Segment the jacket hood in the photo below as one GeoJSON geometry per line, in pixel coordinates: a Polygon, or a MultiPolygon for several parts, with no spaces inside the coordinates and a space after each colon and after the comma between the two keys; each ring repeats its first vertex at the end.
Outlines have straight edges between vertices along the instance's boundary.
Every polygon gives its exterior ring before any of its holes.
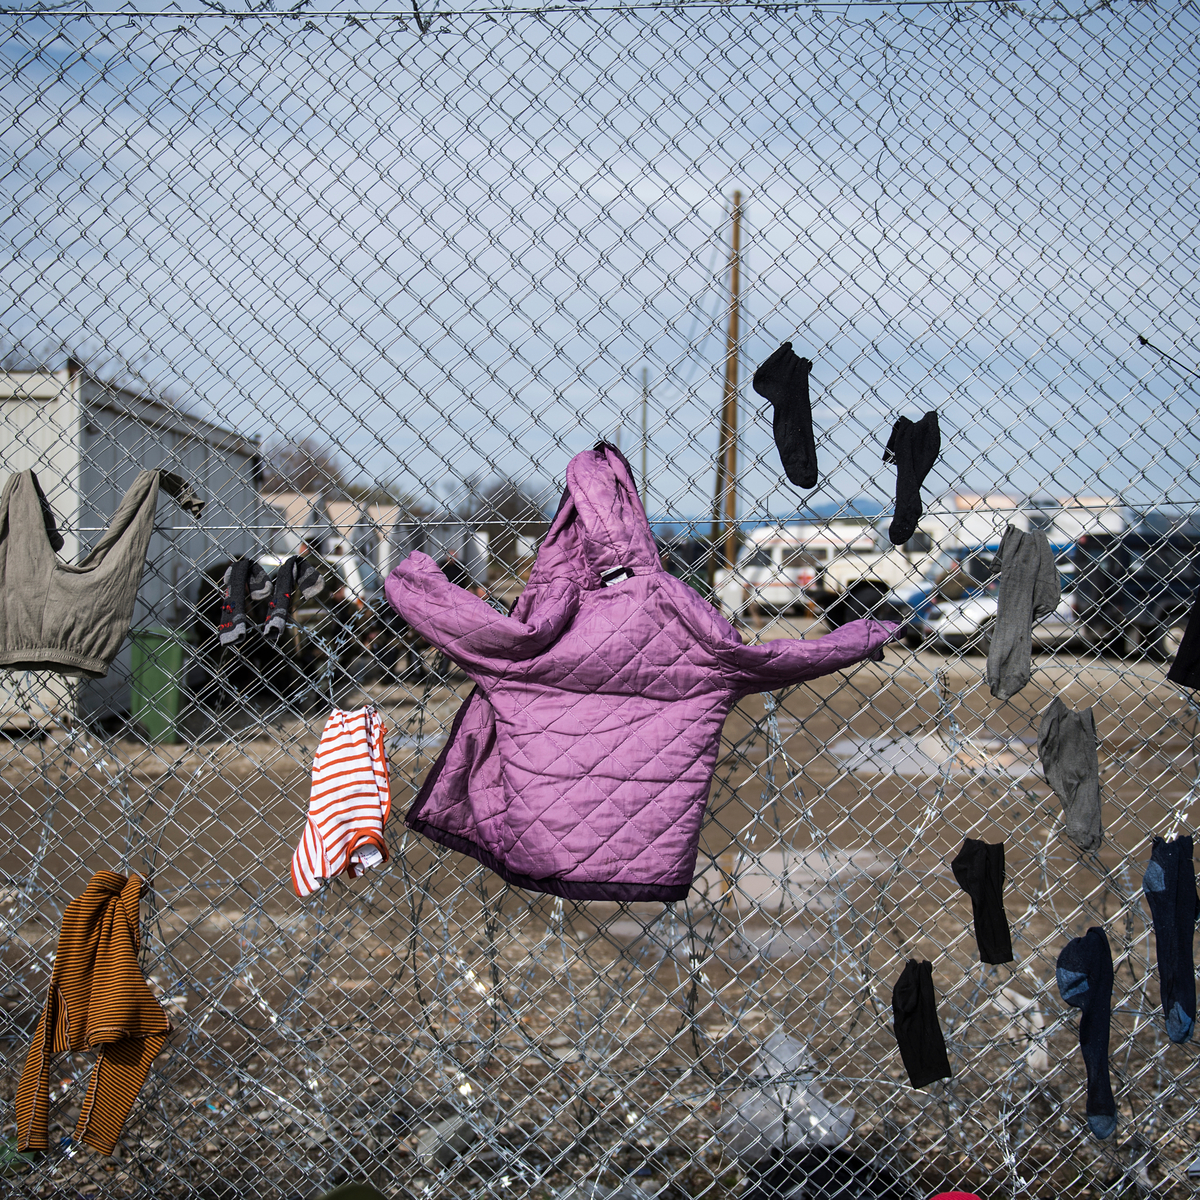
{"type": "Polygon", "coordinates": [[[662,571],[658,551],[628,462],[617,448],[603,441],[593,449],[576,455],[567,466],[567,485],[557,513],[539,552],[529,580],[530,588],[566,578],[589,590],[603,586],[602,576],[621,567],[638,576],[662,571]]]}

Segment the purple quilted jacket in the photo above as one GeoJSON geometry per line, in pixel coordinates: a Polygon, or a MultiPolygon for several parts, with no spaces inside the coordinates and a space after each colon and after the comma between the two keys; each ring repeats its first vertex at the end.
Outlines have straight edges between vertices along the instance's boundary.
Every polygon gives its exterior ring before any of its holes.
{"type": "Polygon", "coordinates": [[[861,619],[818,639],[743,645],[733,627],[686,584],[664,571],[627,463],[616,448],[603,444],[570,460],[564,499],[537,556],[527,588],[507,617],[447,579],[428,555],[414,552],[387,579],[387,599],[412,627],[462,667],[479,685],[459,711],[449,738],[406,818],[408,826],[487,865],[512,884],[573,899],[674,901],[684,898],[692,882],[702,818],[725,719],[736,700],[749,693],[796,684],[874,656],[896,630],[892,623],[861,619]]]}

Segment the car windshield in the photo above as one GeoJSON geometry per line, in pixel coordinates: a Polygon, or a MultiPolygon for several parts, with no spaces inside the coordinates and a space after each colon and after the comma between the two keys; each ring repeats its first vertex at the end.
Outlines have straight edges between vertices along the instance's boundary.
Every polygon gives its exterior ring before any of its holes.
{"type": "Polygon", "coordinates": [[[934,583],[941,578],[955,565],[956,561],[953,556],[943,553],[938,556],[926,571],[924,577],[925,582],[934,583]]]}
{"type": "Polygon", "coordinates": [[[993,576],[992,558],[991,554],[973,554],[963,560],[962,568],[971,579],[980,584],[985,584],[991,580],[993,576]]]}
{"type": "Polygon", "coordinates": [[[757,549],[750,552],[742,561],[740,565],[747,568],[758,567],[768,567],[772,566],[771,552],[766,549],[757,549]]]}
{"type": "Polygon", "coordinates": [[[1136,575],[1149,575],[1159,579],[1173,578],[1184,574],[1188,566],[1188,556],[1181,548],[1168,544],[1160,544],[1133,555],[1130,566],[1130,573],[1136,575]]]}

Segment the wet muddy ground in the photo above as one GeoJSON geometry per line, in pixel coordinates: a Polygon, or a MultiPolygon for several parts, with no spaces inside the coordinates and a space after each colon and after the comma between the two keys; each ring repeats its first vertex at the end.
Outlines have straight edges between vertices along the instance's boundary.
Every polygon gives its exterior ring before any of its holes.
{"type": "MultiPolygon", "coordinates": [[[[824,1095],[857,1111],[850,1148],[910,1181],[920,1197],[955,1185],[988,1196],[1184,1196],[1200,1133],[1194,1049],[1165,1041],[1141,878],[1152,835],[1189,831],[1195,774],[1194,715],[1159,663],[1070,655],[1038,657],[1033,682],[1007,706],[991,700],[980,659],[889,649],[885,660],[782,693],[773,724],[763,697],[750,697],[729,719],[690,900],[673,906],[565,903],[510,888],[468,859],[404,834],[401,819],[469,685],[375,688],[342,703],[378,702],[389,725],[393,785],[392,860],[379,872],[301,903],[291,891],[287,868],[307,811],[309,768],[324,714],[250,722],[229,740],[158,747],[60,730],[0,747],[7,838],[0,849],[5,1136],[12,1135],[12,1096],[48,980],[62,907],[101,866],[151,873],[144,963],[177,1028],[130,1121],[118,1159],[56,1153],[2,1183],[16,1195],[308,1196],[346,1177],[367,1178],[392,1196],[549,1196],[573,1180],[633,1181],[668,1200],[740,1195],[748,1172],[722,1148],[719,1126],[763,1038],[780,1028],[803,1040],[824,1095]],[[1054,988],[1054,960],[1065,941],[1096,923],[1106,928],[1116,964],[1111,1062],[1121,1124],[1111,1144],[1087,1137],[1075,1017],[1054,988]],[[1098,857],[1082,857],[1062,834],[1061,812],[1036,763],[1039,716],[1056,694],[1072,707],[1096,706],[1106,839],[1098,857]],[[908,959],[930,959],[954,1078],[919,1092],[908,1087],[891,1030],[890,989],[908,959]],[[965,836],[1006,843],[1006,903],[1017,961],[997,968],[979,965],[968,902],[948,867],[965,836]],[[440,1147],[427,1130],[462,1118],[440,1147]]],[[[87,1079],[86,1056],[61,1056],[53,1076],[52,1139],[68,1134],[87,1079]]]]}

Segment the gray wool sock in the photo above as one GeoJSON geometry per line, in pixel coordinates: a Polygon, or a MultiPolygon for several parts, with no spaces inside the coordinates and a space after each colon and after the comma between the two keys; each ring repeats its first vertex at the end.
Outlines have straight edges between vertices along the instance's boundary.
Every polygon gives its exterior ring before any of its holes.
{"type": "Polygon", "coordinates": [[[1032,677],[1032,624],[1054,612],[1061,599],[1060,584],[1052,550],[1045,533],[1024,533],[1010,526],[1006,530],[996,561],[1000,570],[998,613],[992,631],[987,663],[987,677],[992,696],[1005,702],[1021,691],[1032,677]]]}
{"type": "Polygon", "coordinates": [[[1046,779],[1058,797],[1064,812],[1066,833],[1081,851],[1088,852],[1098,849],[1102,841],[1101,804],[1097,742],[1092,708],[1073,712],[1056,696],[1044,713],[1038,736],[1038,751],[1046,779]]]}

